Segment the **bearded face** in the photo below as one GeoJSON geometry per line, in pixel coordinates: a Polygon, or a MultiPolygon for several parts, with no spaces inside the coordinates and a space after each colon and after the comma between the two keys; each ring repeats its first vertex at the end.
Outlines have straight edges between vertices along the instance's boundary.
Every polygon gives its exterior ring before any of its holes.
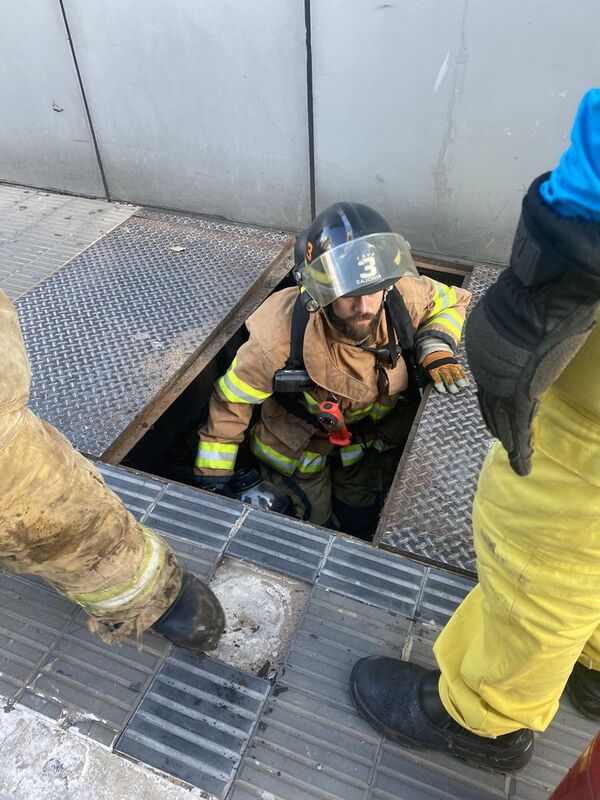
{"type": "Polygon", "coordinates": [[[334,328],[346,337],[358,342],[366,341],[377,330],[382,312],[383,292],[379,292],[353,297],[340,297],[325,308],[327,316],[334,328]]]}

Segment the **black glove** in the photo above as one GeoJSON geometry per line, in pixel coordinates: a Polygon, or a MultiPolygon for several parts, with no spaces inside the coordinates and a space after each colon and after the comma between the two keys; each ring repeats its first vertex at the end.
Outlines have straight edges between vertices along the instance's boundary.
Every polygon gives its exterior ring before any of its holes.
{"type": "Polygon", "coordinates": [[[584,342],[594,323],[600,299],[600,224],[580,217],[561,218],[542,200],[538,190],[547,174],[534,181],[524,199],[509,266],[472,311],[466,323],[465,342],[469,363],[478,387],[478,397],[482,414],[491,433],[501,441],[508,453],[512,468],[518,475],[528,475],[531,469],[531,425],[540,396],[556,379],[584,342]]]}

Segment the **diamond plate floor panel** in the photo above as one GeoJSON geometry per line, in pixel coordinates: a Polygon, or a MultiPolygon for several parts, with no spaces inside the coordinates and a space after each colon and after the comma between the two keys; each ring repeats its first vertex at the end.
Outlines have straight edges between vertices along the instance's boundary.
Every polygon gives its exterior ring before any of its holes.
{"type": "Polygon", "coordinates": [[[136,211],[137,207],[98,200],[51,193],[23,187],[0,185],[0,287],[13,300],[50,275],[101,237],[126,220],[136,211]]]}
{"type": "Polygon", "coordinates": [[[267,682],[222,664],[175,649],[165,662],[117,745],[118,751],[220,797],[226,794],[270,687],[267,682]]]}
{"type": "Polygon", "coordinates": [[[31,406],[36,413],[53,423],[82,451],[97,457],[103,454],[147,406],[190,363],[267,268],[281,252],[289,236],[283,233],[199,218],[144,211],[130,219],[21,298],[17,305],[32,368],[31,406]]]}
{"type": "MultiPolygon", "coordinates": [[[[471,506],[481,465],[493,439],[485,427],[479,411],[473,378],[468,393],[452,398],[432,391],[429,395],[414,438],[403,458],[399,472],[388,495],[377,533],[377,541],[389,548],[451,566],[475,575],[475,557],[472,544],[471,506]]],[[[473,271],[468,288],[473,292],[472,308],[491,283],[495,281],[501,270],[495,267],[477,266],[473,271]]],[[[464,343],[459,347],[458,358],[466,365],[464,343]]]]}

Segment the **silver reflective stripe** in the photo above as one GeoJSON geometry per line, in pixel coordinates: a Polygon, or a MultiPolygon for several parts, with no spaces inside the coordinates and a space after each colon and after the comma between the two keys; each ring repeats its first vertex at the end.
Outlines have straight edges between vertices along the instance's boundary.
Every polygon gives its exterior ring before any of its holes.
{"type": "Polygon", "coordinates": [[[236,454],[232,452],[226,453],[216,451],[200,446],[198,452],[198,459],[208,459],[212,461],[218,461],[223,462],[229,465],[234,463],[236,454]]]}
{"type": "MultiPolygon", "coordinates": [[[[238,402],[244,402],[250,404],[260,404],[264,399],[249,394],[241,388],[235,385],[231,379],[231,378],[228,372],[221,378],[220,383],[221,387],[225,386],[238,402]]],[[[225,392],[223,393],[230,399],[228,394],[225,392]]]]}
{"type": "Polygon", "coordinates": [[[253,434],[251,437],[251,449],[254,455],[258,458],[279,471],[287,475],[292,475],[296,467],[296,461],[280,454],[272,448],[261,441],[257,435],[253,434]]]}
{"type": "Polygon", "coordinates": [[[137,596],[144,593],[150,583],[155,579],[157,570],[160,562],[161,550],[161,545],[153,539],[151,542],[152,551],[149,562],[138,580],[137,585],[130,590],[110,599],[95,603],[94,606],[97,610],[107,611],[125,606],[135,600],[137,596]]]}
{"type": "Polygon", "coordinates": [[[348,411],[348,410],[344,412],[344,419],[348,424],[353,423],[367,416],[371,412],[372,404],[370,404],[367,407],[353,411],[348,411]]]}
{"type": "Polygon", "coordinates": [[[325,455],[313,453],[309,451],[304,451],[297,463],[297,468],[300,472],[309,473],[315,473],[320,471],[325,468],[327,459],[325,455]]]}
{"type": "Polygon", "coordinates": [[[340,454],[343,466],[346,467],[355,463],[362,459],[365,453],[365,450],[362,445],[358,444],[359,445],[349,445],[340,449],[340,454]]]}
{"type": "Polygon", "coordinates": [[[70,597],[93,613],[102,613],[120,609],[126,607],[145,594],[154,582],[162,562],[165,549],[164,543],[156,538],[149,529],[142,527],[141,529],[146,539],[146,543],[150,548],[150,552],[146,557],[146,563],[144,568],[138,576],[132,586],[119,594],[103,599],[94,599],[94,592],[87,596],[83,594],[70,595],[70,597]],[[91,598],[86,601],[86,597],[91,598]]]}

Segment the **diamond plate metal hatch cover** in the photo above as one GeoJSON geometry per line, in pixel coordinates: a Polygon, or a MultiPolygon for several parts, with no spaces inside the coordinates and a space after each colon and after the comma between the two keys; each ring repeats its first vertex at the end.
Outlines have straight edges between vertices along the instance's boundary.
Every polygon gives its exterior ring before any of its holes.
{"type": "Polygon", "coordinates": [[[241,301],[268,266],[276,260],[289,237],[286,233],[188,216],[143,211],[112,232],[16,302],[32,367],[31,408],[57,427],[82,451],[100,457],[154,397],[201,351],[203,344],[241,301]]]}
{"type": "MultiPolygon", "coordinates": [[[[414,438],[403,458],[395,481],[387,498],[376,538],[378,543],[398,551],[422,557],[475,574],[475,557],[472,544],[471,508],[480,467],[493,439],[485,427],[479,411],[473,378],[469,391],[454,398],[430,392],[414,438]]],[[[471,309],[485,291],[497,278],[502,269],[488,266],[476,266],[473,271],[468,287],[473,293],[471,309]]],[[[464,342],[458,350],[458,358],[466,365],[464,342]]]]}

